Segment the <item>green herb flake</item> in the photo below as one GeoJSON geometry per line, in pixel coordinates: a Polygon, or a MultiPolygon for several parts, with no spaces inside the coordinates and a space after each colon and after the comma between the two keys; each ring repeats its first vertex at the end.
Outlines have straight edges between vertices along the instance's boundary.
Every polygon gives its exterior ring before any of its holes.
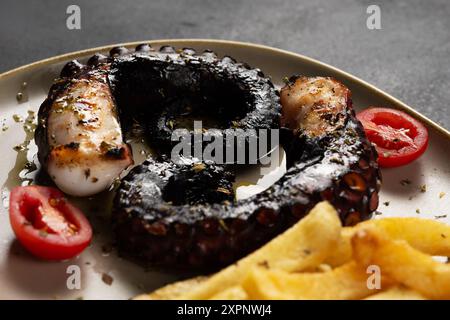
{"type": "Polygon", "coordinates": [[[196,173],[200,172],[206,168],[205,164],[203,163],[197,163],[193,165],[192,169],[196,172],[198,172],[196,173]]]}
{"type": "Polygon", "coordinates": [[[231,194],[230,190],[227,189],[222,187],[218,187],[216,190],[216,191],[221,193],[228,194],[228,195],[231,194]]]}
{"type": "Polygon", "coordinates": [[[19,115],[15,114],[11,117],[13,117],[13,119],[16,123],[20,123],[24,121],[23,117],[19,115]]]}
{"type": "Polygon", "coordinates": [[[24,144],[20,144],[13,147],[14,152],[15,151],[18,152],[22,152],[27,150],[27,148],[24,144]]]}
{"type": "Polygon", "coordinates": [[[109,286],[111,286],[114,280],[113,277],[108,274],[104,273],[102,273],[102,281],[109,286]]]}
{"type": "Polygon", "coordinates": [[[229,232],[229,228],[228,227],[223,219],[219,219],[219,223],[222,228],[227,232],[229,232]]]}
{"type": "Polygon", "coordinates": [[[39,236],[44,238],[48,236],[48,232],[47,232],[44,230],[39,230],[39,236]]]}
{"type": "Polygon", "coordinates": [[[411,180],[407,179],[402,179],[400,182],[401,185],[403,186],[410,185],[412,183],[411,180]]]}

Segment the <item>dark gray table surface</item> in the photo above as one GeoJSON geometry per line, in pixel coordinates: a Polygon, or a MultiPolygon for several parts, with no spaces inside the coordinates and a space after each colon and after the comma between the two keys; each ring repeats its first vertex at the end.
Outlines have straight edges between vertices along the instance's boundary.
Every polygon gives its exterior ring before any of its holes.
{"type": "Polygon", "coordinates": [[[130,1],[32,0],[0,0],[0,72],[47,57],[100,45],[148,39],[173,38],[213,38],[255,42],[297,52],[317,59],[347,71],[375,85],[405,102],[445,127],[450,129],[450,0],[423,1],[419,0],[403,1],[382,0],[374,1],[350,0],[334,1],[318,0],[313,1],[301,0],[214,0],[173,1],[169,0],[130,1]],[[81,7],[81,30],[67,30],[66,25],[66,7],[72,3],[81,7]],[[370,30],[366,27],[367,7],[371,4],[378,4],[381,9],[381,30],[370,30]]]}

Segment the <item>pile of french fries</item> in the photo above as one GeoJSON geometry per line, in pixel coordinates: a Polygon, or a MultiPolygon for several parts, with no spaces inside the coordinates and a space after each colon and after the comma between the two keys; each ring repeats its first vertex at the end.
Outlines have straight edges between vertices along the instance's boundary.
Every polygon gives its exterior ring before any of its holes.
{"type": "Polygon", "coordinates": [[[352,227],[343,227],[334,208],[328,202],[321,202],[312,210],[308,216],[267,244],[236,263],[208,277],[200,277],[171,284],[148,294],[140,295],[135,299],[218,299],[222,300],[285,299],[450,299],[450,264],[438,260],[435,256],[450,257],[450,226],[433,220],[416,218],[387,218],[367,221],[352,227]]]}

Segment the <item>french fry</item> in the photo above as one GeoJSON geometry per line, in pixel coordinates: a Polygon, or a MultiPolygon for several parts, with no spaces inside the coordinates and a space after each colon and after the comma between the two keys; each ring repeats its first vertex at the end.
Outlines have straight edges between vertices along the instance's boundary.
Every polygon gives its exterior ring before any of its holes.
{"type": "Polygon", "coordinates": [[[382,274],[386,275],[400,283],[420,293],[429,298],[436,299],[450,299],[450,265],[441,263],[434,260],[431,256],[427,255],[412,247],[405,240],[394,240],[388,237],[384,230],[373,226],[368,227],[358,230],[352,238],[353,255],[356,262],[362,266],[377,265],[380,269],[382,274]]]}
{"type": "Polygon", "coordinates": [[[431,255],[444,256],[450,256],[450,226],[431,219],[411,218],[385,218],[381,219],[373,220],[363,222],[353,227],[349,227],[343,228],[341,238],[337,247],[324,262],[334,267],[341,265],[351,260],[352,254],[351,238],[357,231],[370,226],[374,226],[378,228],[382,228],[388,236],[394,239],[401,239],[405,240],[413,247],[418,250],[431,255]]]}
{"type": "Polygon", "coordinates": [[[140,295],[135,299],[211,299],[226,300],[267,299],[366,299],[371,300],[424,299],[428,298],[441,299],[450,299],[450,264],[443,264],[433,260],[432,255],[450,256],[450,226],[433,220],[414,218],[387,218],[363,222],[353,227],[342,228],[336,211],[326,202],[321,202],[313,209],[310,214],[291,228],[261,248],[234,264],[211,276],[183,281],[164,287],[148,295],[140,295]],[[375,291],[369,283],[372,274],[367,267],[377,265],[381,272],[381,288],[375,291]]]}
{"type": "Polygon", "coordinates": [[[340,237],[335,249],[330,254],[324,261],[324,263],[332,267],[337,267],[341,266],[350,261],[351,261],[352,257],[351,237],[353,236],[356,231],[355,227],[346,227],[342,228],[341,237],[340,237]]]}
{"type": "Polygon", "coordinates": [[[223,290],[225,291],[220,292],[212,297],[211,296],[211,300],[247,300],[248,296],[245,290],[240,286],[235,286],[230,288],[223,290]]]}
{"type": "Polygon", "coordinates": [[[234,264],[226,268],[212,276],[206,281],[194,287],[190,291],[176,297],[180,299],[207,299],[216,295],[222,290],[238,285],[252,268],[261,265],[269,266],[272,268],[291,272],[294,271],[300,271],[318,266],[330,253],[335,248],[340,236],[341,229],[341,223],[335,210],[328,202],[321,202],[315,206],[305,218],[258,250],[234,264]]]}
{"type": "Polygon", "coordinates": [[[174,299],[179,296],[187,292],[196,286],[206,281],[209,278],[205,276],[200,276],[177,282],[165,286],[158,289],[149,294],[144,294],[134,297],[134,300],[169,300],[174,299]]]}
{"type": "MultiPolygon", "coordinates": [[[[432,219],[412,218],[383,218],[385,219],[372,220],[373,224],[382,228],[390,238],[397,239],[401,239],[406,241],[414,248],[430,255],[441,256],[450,256],[450,226],[432,219]]],[[[364,222],[360,227],[364,227],[364,222]]]]}
{"type": "Polygon", "coordinates": [[[366,298],[364,299],[367,300],[423,300],[427,299],[424,296],[417,292],[408,288],[401,286],[395,286],[391,288],[390,288],[385,291],[377,293],[366,298]]]}
{"type": "Polygon", "coordinates": [[[362,299],[379,290],[370,288],[367,284],[367,280],[369,276],[363,268],[352,261],[344,265],[330,271],[321,273],[290,273],[279,270],[265,270],[261,268],[256,268],[252,270],[242,284],[250,299],[277,299],[297,300],[324,299],[329,300],[362,299]]]}

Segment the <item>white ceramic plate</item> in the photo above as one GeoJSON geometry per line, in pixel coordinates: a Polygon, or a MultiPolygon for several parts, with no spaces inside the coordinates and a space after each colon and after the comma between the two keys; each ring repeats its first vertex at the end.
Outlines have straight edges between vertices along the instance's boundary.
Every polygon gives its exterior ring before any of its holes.
{"type": "MultiPolygon", "coordinates": [[[[66,61],[76,58],[86,58],[97,52],[108,52],[112,45],[73,53],[44,60],[10,71],[0,75],[0,182],[3,205],[0,205],[0,299],[73,299],[77,298],[92,299],[127,299],[145,291],[150,291],[168,282],[178,279],[181,275],[148,270],[120,258],[114,250],[110,251],[111,237],[108,219],[110,197],[106,194],[79,203],[93,223],[96,233],[92,245],[78,258],[63,262],[45,262],[37,260],[24,251],[14,238],[7,213],[8,193],[11,187],[27,182],[27,178],[32,177],[34,172],[27,174],[23,169],[27,159],[36,162],[36,147],[32,139],[23,151],[17,152],[12,149],[33,137],[24,131],[24,123],[16,123],[14,115],[27,119],[29,110],[36,112],[47,94],[52,81],[57,75],[66,61]],[[69,289],[66,282],[74,283],[70,277],[73,265],[78,266],[81,272],[81,289],[69,289]],[[24,96],[20,102],[16,98],[17,92],[23,92],[24,96]],[[23,81],[27,83],[26,88],[22,88],[23,81]]],[[[244,43],[209,40],[163,40],[150,42],[155,48],[166,43],[178,47],[192,47],[196,49],[212,49],[220,55],[230,55],[255,67],[259,67],[272,78],[275,85],[282,85],[282,78],[297,73],[308,75],[333,76],[345,84],[352,90],[354,105],[359,110],[370,105],[387,106],[406,111],[426,124],[430,133],[430,146],[423,157],[409,165],[394,169],[383,170],[383,182],[379,210],[383,216],[418,216],[450,222],[450,133],[404,104],[374,87],[340,70],[300,55],[268,47],[244,43]]],[[[125,44],[133,48],[137,43],[125,44]]]]}

